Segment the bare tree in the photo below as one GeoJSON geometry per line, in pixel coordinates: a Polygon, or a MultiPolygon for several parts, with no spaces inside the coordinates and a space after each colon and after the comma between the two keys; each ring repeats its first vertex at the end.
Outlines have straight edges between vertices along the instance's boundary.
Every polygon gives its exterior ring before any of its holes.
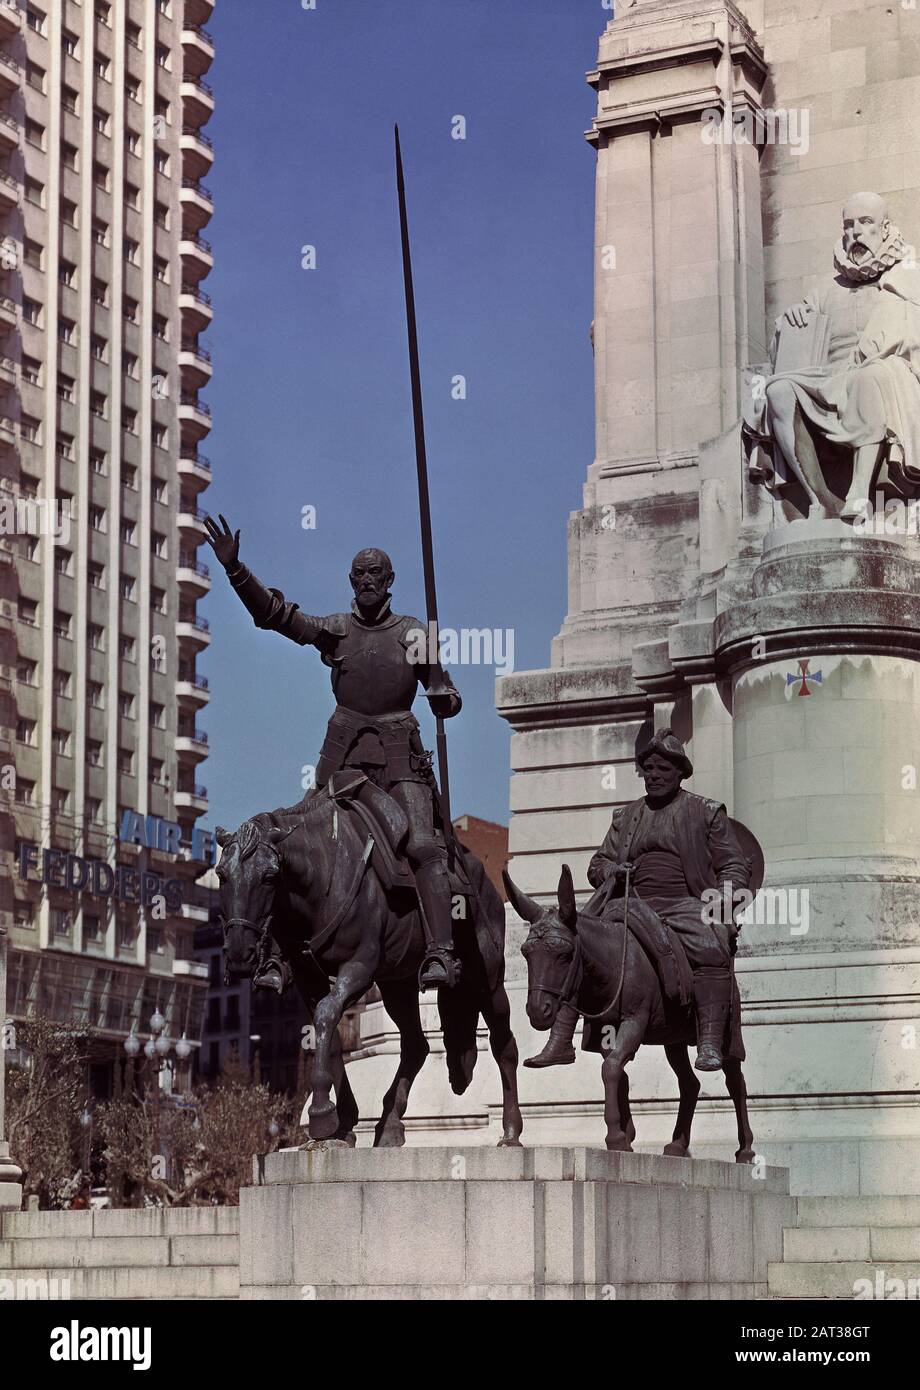
{"type": "Polygon", "coordinates": [[[81,1136],[80,1117],[88,1096],[86,1076],[91,1035],[89,1030],[74,1029],[41,1018],[17,1024],[16,1049],[7,1077],[7,1120],[10,1145],[23,1169],[24,1195],[38,1195],[42,1208],[64,1206],[81,1178],[81,1136]]]}

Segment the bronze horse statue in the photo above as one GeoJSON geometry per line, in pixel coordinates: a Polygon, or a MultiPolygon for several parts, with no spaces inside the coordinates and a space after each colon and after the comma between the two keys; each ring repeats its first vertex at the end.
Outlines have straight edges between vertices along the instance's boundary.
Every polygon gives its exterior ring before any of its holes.
{"type": "MultiPolygon", "coordinates": [[[[571,1001],[586,1020],[587,1050],[601,1052],[605,1100],[606,1148],[630,1153],[636,1131],[630,1114],[627,1066],[643,1043],[662,1046],[680,1087],[678,1115],[671,1142],[664,1147],[664,1155],[690,1157],[690,1131],[701,1085],[689,1061],[688,1046],[696,1040],[692,1009],[666,1001],[655,969],[642,946],[615,912],[602,919],[578,912],[571,871],[563,864],[557,890],[557,906],[544,908],[517,888],[506,872],[503,876],[511,903],[520,917],[530,923],[530,932],[521,949],[528,966],[527,1016],[537,1031],[549,1030],[562,1001],[571,1001]]],[[[739,1145],[734,1158],[740,1163],[754,1162],[753,1137],[747,1114],[747,1093],[741,1066],[740,1024],[723,1065],[727,1089],[735,1108],[739,1145]]]]}
{"type": "MultiPolygon", "coordinates": [[[[232,834],[220,829],[216,836],[223,850],[217,868],[228,974],[251,979],[260,969],[272,938],[278,945],[309,1012],[314,1031],[313,1089],[308,1114],[310,1143],[353,1142],[358,1113],[341,1055],[337,1024],[375,983],[400,1036],[399,1062],[375,1129],[375,1146],[396,1147],[405,1143],[404,1116],[411,1086],[430,1050],[420,1020],[418,976],[426,941],[414,890],[387,887],[375,867],[367,837],[354,816],[323,792],[313,792],[297,806],[251,817],[232,834]]],[[[472,890],[454,936],[462,973],[458,984],[437,994],[451,1088],[459,1096],[469,1087],[477,1056],[477,1029],[481,1014],[504,1087],[500,1146],[519,1146],[522,1121],[517,1094],[518,1051],[510,1026],[510,1007],[504,985],[504,910],[499,895],[474,854],[457,845],[472,890]]]]}

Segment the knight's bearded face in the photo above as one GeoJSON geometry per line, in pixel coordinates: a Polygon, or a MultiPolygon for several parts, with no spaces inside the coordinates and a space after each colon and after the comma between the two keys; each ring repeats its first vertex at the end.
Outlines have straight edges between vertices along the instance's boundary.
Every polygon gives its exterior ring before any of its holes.
{"type": "Polygon", "coordinates": [[[370,550],[358,554],[353,561],[349,576],[358,606],[373,608],[383,602],[393,581],[394,576],[387,556],[380,551],[370,550]]]}
{"type": "Polygon", "coordinates": [[[843,247],[846,254],[853,263],[858,265],[868,258],[879,254],[889,229],[889,219],[876,209],[864,204],[858,204],[845,209],[843,224],[843,247]]]}

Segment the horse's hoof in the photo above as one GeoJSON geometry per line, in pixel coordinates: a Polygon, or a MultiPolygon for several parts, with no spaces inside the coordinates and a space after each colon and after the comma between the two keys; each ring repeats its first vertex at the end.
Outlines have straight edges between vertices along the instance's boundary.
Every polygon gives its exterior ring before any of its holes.
{"type": "Polygon", "coordinates": [[[348,1148],[355,1148],[357,1143],[356,1135],[353,1130],[343,1135],[339,1136],[340,1141],[348,1148]]]}
{"type": "Polygon", "coordinates": [[[308,1111],[308,1122],[309,1136],[311,1140],[330,1140],[336,1138],[339,1126],[339,1121],[335,1106],[331,1106],[327,1109],[308,1111]]]}
{"type": "Polygon", "coordinates": [[[688,1147],[682,1144],[673,1142],[666,1145],[663,1151],[663,1155],[686,1158],[690,1158],[690,1152],[688,1147]]]}
{"type": "Polygon", "coordinates": [[[328,1139],[315,1139],[311,1138],[300,1146],[300,1151],[313,1152],[320,1152],[333,1149],[342,1149],[354,1147],[354,1144],[349,1144],[346,1140],[334,1138],[328,1139]]]}
{"type": "Polygon", "coordinates": [[[507,1136],[502,1136],[497,1142],[497,1147],[524,1147],[519,1138],[507,1136]]]}
{"type": "Polygon", "coordinates": [[[393,1125],[380,1130],[375,1133],[374,1147],[387,1148],[397,1148],[405,1146],[405,1127],[401,1122],[398,1126],[393,1125]]]}
{"type": "Polygon", "coordinates": [[[753,1149],[747,1148],[745,1149],[740,1149],[736,1152],[735,1159],[736,1163],[749,1164],[753,1164],[756,1156],[753,1149]]]}
{"type": "Polygon", "coordinates": [[[632,1145],[626,1136],[620,1139],[610,1140],[606,1140],[606,1147],[608,1151],[617,1152],[633,1152],[632,1145]]]}

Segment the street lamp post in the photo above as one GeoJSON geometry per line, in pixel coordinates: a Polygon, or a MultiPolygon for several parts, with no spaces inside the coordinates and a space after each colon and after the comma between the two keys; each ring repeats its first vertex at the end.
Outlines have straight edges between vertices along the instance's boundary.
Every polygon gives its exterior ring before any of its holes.
{"type": "Polygon", "coordinates": [[[8,938],[6,928],[0,923],[0,1036],[0,1107],[0,1209],[20,1210],[22,1201],[22,1171],[12,1159],[6,1137],[5,1103],[5,1071],[9,1032],[6,1015],[7,1001],[7,954],[8,938]]]}

